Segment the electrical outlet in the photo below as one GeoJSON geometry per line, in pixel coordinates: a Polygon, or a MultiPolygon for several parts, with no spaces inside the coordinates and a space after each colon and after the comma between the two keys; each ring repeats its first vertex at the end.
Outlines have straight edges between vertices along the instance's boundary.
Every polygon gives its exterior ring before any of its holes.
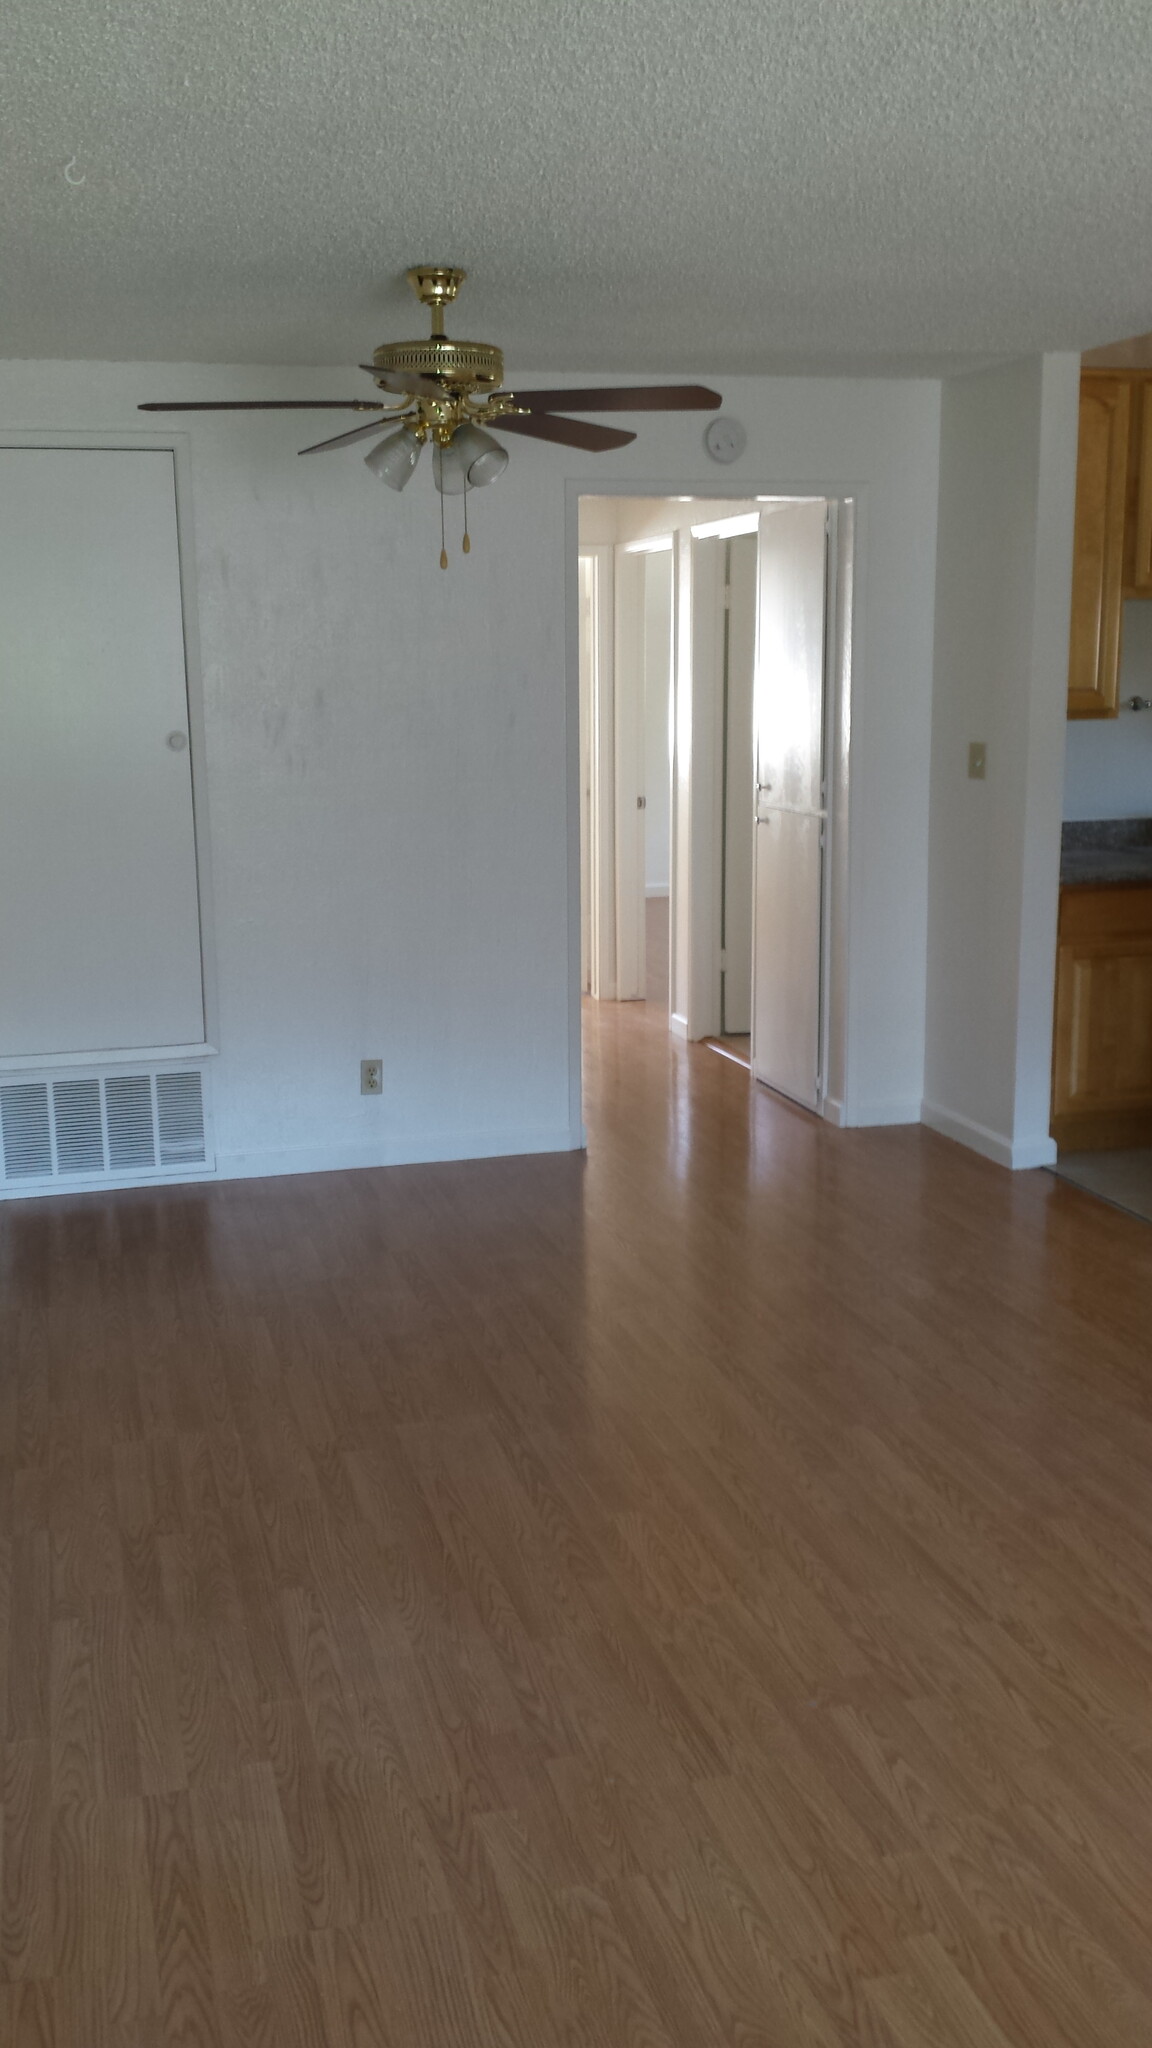
{"type": "Polygon", "coordinates": [[[969,744],[968,755],[968,778],[973,779],[985,779],[986,773],[986,743],[974,741],[969,744]]]}
{"type": "Polygon", "coordinates": [[[362,1095],[382,1095],[382,1061],[379,1057],[361,1060],[360,1071],[360,1091],[362,1095]]]}

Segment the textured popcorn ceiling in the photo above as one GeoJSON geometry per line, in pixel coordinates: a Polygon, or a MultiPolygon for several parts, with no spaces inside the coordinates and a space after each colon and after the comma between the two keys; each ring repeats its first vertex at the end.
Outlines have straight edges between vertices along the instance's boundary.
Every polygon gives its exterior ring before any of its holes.
{"type": "Polygon", "coordinates": [[[1152,326],[1152,209],[1147,202],[1152,109],[1149,0],[531,0],[66,0],[7,0],[0,107],[0,351],[3,355],[334,363],[424,325],[401,277],[415,260],[463,263],[471,273],[454,329],[503,344],[514,367],[733,372],[797,367],[929,368],[951,359],[1102,344],[1152,326]]]}

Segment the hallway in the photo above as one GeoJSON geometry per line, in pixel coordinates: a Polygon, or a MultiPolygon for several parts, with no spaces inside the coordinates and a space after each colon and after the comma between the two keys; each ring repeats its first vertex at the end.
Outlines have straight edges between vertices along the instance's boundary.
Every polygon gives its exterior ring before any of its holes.
{"type": "Polygon", "coordinates": [[[590,1152],[17,1203],[0,1210],[0,1604],[7,1636],[0,2040],[27,2048],[811,2048],[1145,2048],[1152,2035],[1152,1816],[1149,1229],[1040,1171],[1013,1177],[918,1128],[839,1133],[757,1089],[733,1062],[673,1039],[651,1005],[585,1004],[590,1152]]]}

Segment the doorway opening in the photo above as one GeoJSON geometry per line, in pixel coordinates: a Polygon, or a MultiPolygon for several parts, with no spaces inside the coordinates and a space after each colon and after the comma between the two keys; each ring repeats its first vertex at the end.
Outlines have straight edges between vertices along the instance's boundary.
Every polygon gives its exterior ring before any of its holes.
{"type": "Polygon", "coordinates": [[[1068,712],[1054,1008],[1051,1132],[1058,1148],[1054,1172],[1088,1192],[1152,1223],[1152,826],[1148,796],[1152,759],[1152,458],[1152,338],[1144,334],[1082,357],[1067,702],[1068,712]]]}
{"type": "Polygon", "coordinates": [[[844,932],[852,501],[821,497],[708,498],[684,496],[580,496],[578,532],[580,737],[581,991],[587,1002],[644,1002],[652,1023],[681,1039],[704,1042],[798,1105],[841,1123],[845,1053],[840,969],[844,932]]]}

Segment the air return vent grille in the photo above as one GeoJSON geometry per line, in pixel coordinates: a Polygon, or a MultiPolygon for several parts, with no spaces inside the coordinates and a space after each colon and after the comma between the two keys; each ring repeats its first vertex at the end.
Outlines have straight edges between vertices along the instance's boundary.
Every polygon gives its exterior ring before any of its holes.
{"type": "Polygon", "coordinates": [[[60,1176],[105,1171],[105,1158],[99,1082],[96,1078],[57,1080],[52,1088],[58,1171],[60,1176]]]}
{"type": "Polygon", "coordinates": [[[151,1075],[143,1074],[108,1078],[104,1084],[108,1145],[108,1164],[112,1171],[150,1169],[156,1165],[156,1150],[151,1075]]]}
{"type": "Polygon", "coordinates": [[[43,1185],[86,1178],[137,1177],[208,1165],[201,1072],[195,1068],[171,1071],[0,1082],[0,1187],[43,1185]]]}
{"type": "Polygon", "coordinates": [[[0,1120],[6,1177],[15,1180],[50,1174],[53,1168],[46,1085],[20,1082],[0,1088],[0,1120]]]}

